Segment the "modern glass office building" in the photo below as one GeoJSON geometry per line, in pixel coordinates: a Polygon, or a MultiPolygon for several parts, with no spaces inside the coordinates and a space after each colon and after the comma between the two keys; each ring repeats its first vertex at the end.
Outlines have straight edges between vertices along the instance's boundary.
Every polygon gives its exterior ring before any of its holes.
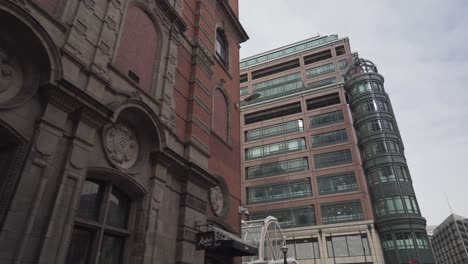
{"type": "Polygon", "coordinates": [[[370,77],[369,73],[361,73],[355,64],[361,62],[356,53],[351,52],[349,39],[331,35],[311,38],[244,59],[240,62],[242,198],[251,220],[258,219],[271,215],[277,218],[287,237],[288,253],[303,263],[408,263],[413,260],[422,263],[433,263],[430,250],[426,250],[427,236],[421,234],[419,229],[425,227],[425,220],[421,217],[408,170],[404,161],[403,148],[389,100],[383,88],[383,79],[377,72],[378,80],[360,81],[370,77]],[[390,163],[376,166],[382,151],[387,154],[390,163]],[[378,118],[365,119],[370,115],[378,118]]]}

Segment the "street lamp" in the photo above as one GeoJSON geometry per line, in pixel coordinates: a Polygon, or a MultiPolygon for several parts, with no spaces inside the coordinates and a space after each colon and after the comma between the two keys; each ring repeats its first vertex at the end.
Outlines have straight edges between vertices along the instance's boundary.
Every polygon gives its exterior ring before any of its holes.
{"type": "Polygon", "coordinates": [[[287,264],[287,257],[288,247],[284,244],[281,248],[282,254],[283,252],[284,260],[284,264],[287,264]]]}

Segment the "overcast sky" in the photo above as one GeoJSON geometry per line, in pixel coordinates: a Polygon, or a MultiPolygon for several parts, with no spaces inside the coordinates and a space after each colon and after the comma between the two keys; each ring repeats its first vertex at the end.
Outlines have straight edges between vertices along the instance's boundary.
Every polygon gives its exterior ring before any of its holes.
{"type": "Polygon", "coordinates": [[[468,0],[352,0],[240,0],[240,19],[251,39],[241,45],[241,58],[249,56],[311,37],[318,34],[323,35],[337,34],[341,37],[349,36],[352,50],[357,51],[361,57],[372,60],[385,78],[385,87],[390,96],[405,147],[405,153],[422,213],[430,225],[439,225],[450,213],[444,193],[448,196],[453,212],[468,217],[468,55],[468,0]]]}

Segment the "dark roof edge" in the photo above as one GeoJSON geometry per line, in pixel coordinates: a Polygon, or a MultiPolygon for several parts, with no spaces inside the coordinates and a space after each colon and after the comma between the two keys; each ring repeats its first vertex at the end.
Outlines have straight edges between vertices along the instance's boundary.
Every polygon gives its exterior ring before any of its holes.
{"type": "Polygon", "coordinates": [[[171,20],[171,22],[175,23],[181,32],[183,32],[187,30],[187,26],[185,22],[184,22],[182,18],[175,9],[168,1],[169,0],[158,0],[163,10],[164,10],[171,20]]]}
{"type": "Polygon", "coordinates": [[[242,43],[248,40],[249,38],[246,31],[245,30],[241,24],[238,18],[227,1],[228,0],[217,0],[217,1],[228,15],[227,17],[228,17],[229,22],[233,25],[240,43],[242,43]]]}

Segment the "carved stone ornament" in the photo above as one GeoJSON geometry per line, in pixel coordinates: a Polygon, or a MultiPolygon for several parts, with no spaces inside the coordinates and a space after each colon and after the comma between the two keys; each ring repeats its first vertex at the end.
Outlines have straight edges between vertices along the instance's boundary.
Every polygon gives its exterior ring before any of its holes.
{"type": "Polygon", "coordinates": [[[114,124],[109,126],[104,129],[104,145],[106,152],[109,159],[114,165],[122,169],[128,169],[132,167],[136,162],[138,158],[139,154],[139,148],[140,148],[137,137],[133,129],[123,124],[114,124]]]}
{"type": "Polygon", "coordinates": [[[13,97],[19,92],[22,86],[22,70],[18,62],[18,61],[11,59],[9,55],[6,50],[0,47],[0,97],[3,97],[4,99],[13,97]]]}
{"type": "Polygon", "coordinates": [[[216,216],[221,216],[222,212],[223,212],[224,202],[224,198],[221,187],[220,186],[216,186],[211,188],[209,193],[210,197],[210,203],[213,211],[216,216]]]}

